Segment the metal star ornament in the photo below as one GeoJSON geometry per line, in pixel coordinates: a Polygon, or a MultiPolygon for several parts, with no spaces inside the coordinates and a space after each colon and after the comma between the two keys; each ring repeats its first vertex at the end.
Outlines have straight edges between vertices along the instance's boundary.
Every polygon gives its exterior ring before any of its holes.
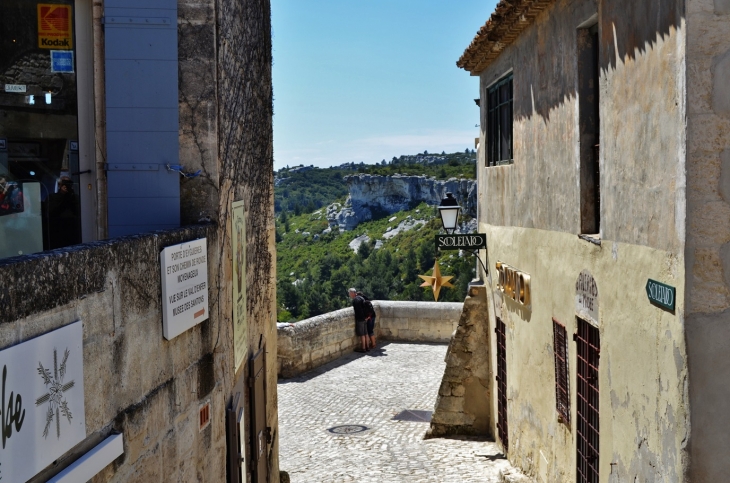
{"type": "Polygon", "coordinates": [[[417,275],[425,281],[419,286],[424,287],[431,287],[433,291],[435,301],[438,301],[439,294],[442,287],[448,287],[455,288],[449,281],[454,277],[452,276],[442,276],[440,270],[437,258],[433,268],[433,276],[421,275],[417,275]]]}

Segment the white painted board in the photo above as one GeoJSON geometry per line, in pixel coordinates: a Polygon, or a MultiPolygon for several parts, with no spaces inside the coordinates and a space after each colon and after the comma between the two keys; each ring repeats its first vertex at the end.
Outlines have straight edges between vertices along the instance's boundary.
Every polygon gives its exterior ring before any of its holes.
{"type": "Polygon", "coordinates": [[[81,320],[4,350],[0,351],[0,376],[2,384],[0,414],[0,436],[2,447],[0,451],[0,477],[2,482],[25,482],[63,455],[86,437],[84,398],[83,353],[83,330],[81,320]]]}
{"type": "Polygon", "coordinates": [[[88,481],[111,463],[124,452],[123,445],[123,434],[116,434],[108,437],[99,444],[57,475],[49,480],[48,483],[75,483],[88,481]]]}
{"type": "Polygon", "coordinates": [[[209,318],[208,287],[207,240],[203,238],[164,248],[160,256],[161,266],[163,326],[163,334],[166,339],[170,340],[196,325],[209,318]]]}

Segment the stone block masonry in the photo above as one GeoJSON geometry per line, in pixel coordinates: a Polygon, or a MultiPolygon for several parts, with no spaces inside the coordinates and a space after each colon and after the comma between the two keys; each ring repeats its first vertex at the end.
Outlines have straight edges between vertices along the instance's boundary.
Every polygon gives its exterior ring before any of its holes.
{"type": "MultiPolygon", "coordinates": [[[[282,323],[278,324],[278,373],[280,377],[291,378],[330,362],[355,349],[360,344],[354,332],[354,313],[352,308],[346,308],[301,321],[295,324],[282,323]]],[[[447,343],[457,325],[463,304],[457,303],[372,301],[376,314],[376,337],[391,341],[447,343]]]]}
{"type": "Polygon", "coordinates": [[[430,428],[426,436],[428,438],[459,435],[482,436],[490,436],[491,420],[490,389],[490,364],[488,338],[488,301],[484,285],[472,285],[469,296],[465,299],[457,328],[451,340],[446,357],[446,369],[439,390],[430,428]]]}
{"type": "MultiPolygon", "coordinates": [[[[212,302],[209,319],[169,341],[162,336],[159,254],[163,247],[203,237],[207,237],[211,288],[212,295],[217,288],[215,273],[219,262],[216,247],[218,241],[217,226],[209,224],[88,244],[50,252],[0,261],[0,278],[14,283],[3,283],[0,289],[0,347],[7,348],[78,320],[83,322],[83,344],[85,416],[88,440],[101,439],[115,430],[124,434],[124,454],[103,470],[93,481],[225,481],[225,466],[208,461],[224,461],[225,445],[224,408],[229,394],[222,381],[220,363],[213,354],[222,351],[216,337],[220,324],[216,302],[212,302]],[[197,408],[206,401],[211,403],[211,425],[199,433],[197,408]]],[[[43,481],[79,456],[73,451],[30,481],[43,481]]]]}

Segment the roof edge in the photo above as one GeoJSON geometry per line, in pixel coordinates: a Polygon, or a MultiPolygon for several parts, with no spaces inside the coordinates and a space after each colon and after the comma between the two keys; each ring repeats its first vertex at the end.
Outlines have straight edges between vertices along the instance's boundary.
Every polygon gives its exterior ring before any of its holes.
{"type": "Polygon", "coordinates": [[[518,36],[529,26],[533,24],[536,17],[548,7],[553,4],[556,0],[500,0],[487,22],[480,28],[475,37],[456,63],[457,67],[467,70],[472,74],[478,74],[496,59],[507,46],[511,45],[518,36]]]}

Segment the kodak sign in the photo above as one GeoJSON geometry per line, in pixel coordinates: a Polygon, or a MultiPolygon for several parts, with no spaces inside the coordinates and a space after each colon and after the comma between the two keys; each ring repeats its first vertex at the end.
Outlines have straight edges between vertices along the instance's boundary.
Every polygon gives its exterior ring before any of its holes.
{"type": "Polygon", "coordinates": [[[70,5],[48,4],[37,4],[38,30],[38,47],[41,48],[57,50],[69,50],[73,48],[72,24],[72,11],[70,5]]]}

